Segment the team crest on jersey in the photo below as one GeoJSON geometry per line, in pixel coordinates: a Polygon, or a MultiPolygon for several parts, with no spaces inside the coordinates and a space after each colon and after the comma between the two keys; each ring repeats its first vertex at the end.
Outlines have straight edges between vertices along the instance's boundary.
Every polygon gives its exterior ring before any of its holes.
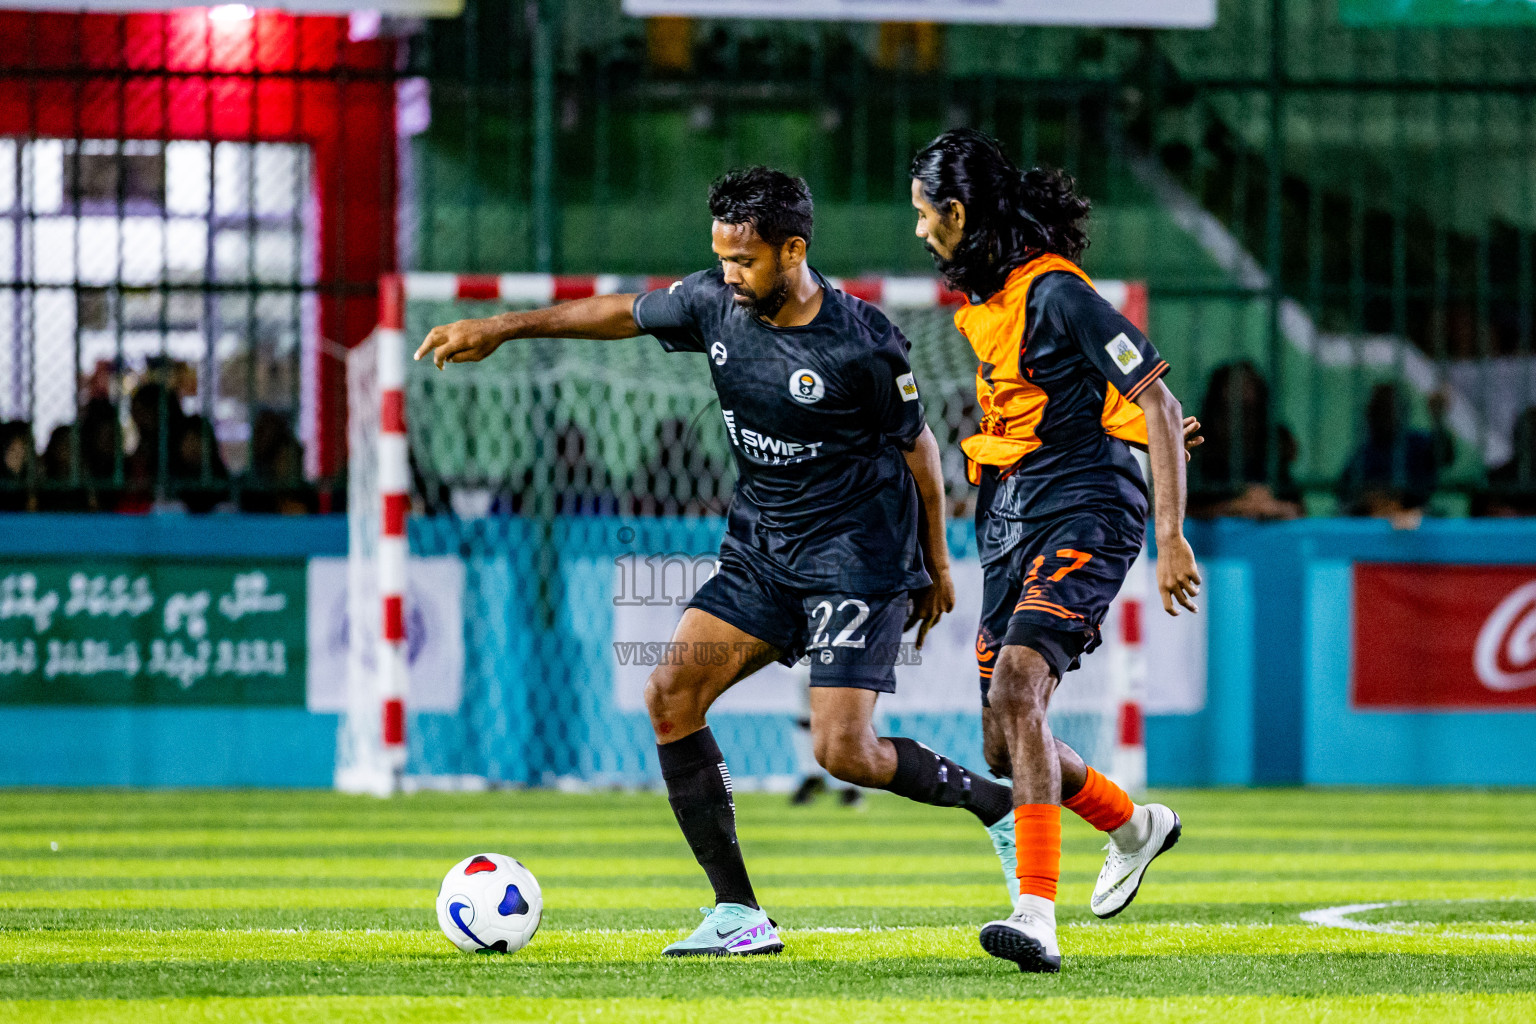
{"type": "Polygon", "coordinates": [[[918,400],[919,394],[914,375],[909,372],[896,377],[895,381],[903,402],[918,400]]]}
{"type": "Polygon", "coordinates": [[[792,398],[803,404],[812,404],[822,399],[825,393],[824,382],[816,372],[808,368],[803,368],[792,372],[789,381],[789,392],[792,398]]]}
{"type": "Polygon", "coordinates": [[[1133,343],[1129,339],[1125,333],[1121,332],[1108,342],[1105,346],[1105,350],[1114,361],[1122,374],[1128,374],[1143,362],[1143,356],[1133,343]]]}
{"type": "Polygon", "coordinates": [[[711,345],[710,352],[710,356],[713,362],[717,366],[721,366],[727,361],[727,350],[722,342],[716,341],[711,345]]]}

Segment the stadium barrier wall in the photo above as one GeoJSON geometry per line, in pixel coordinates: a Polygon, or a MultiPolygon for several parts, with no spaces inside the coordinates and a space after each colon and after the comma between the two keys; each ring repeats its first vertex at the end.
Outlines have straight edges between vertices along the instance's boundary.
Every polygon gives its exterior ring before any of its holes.
{"type": "MultiPolygon", "coordinates": [[[[1536,521],[1433,521],[1407,533],[1367,520],[1314,520],[1286,524],[1192,523],[1189,529],[1207,579],[1201,604],[1207,640],[1203,667],[1181,714],[1153,699],[1147,718],[1148,776],[1153,785],[1536,785],[1536,676],[1532,675],[1536,570],[1536,521]],[[1385,571],[1426,618],[1404,622],[1361,587],[1385,571]],[[1492,637],[1502,682],[1480,696],[1470,662],[1492,637]],[[1399,648],[1421,662],[1448,651],[1448,665],[1392,674],[1399,648]],[[1371,670],[1388,693],[1365,694],[1361,670],[1371,670]]],[[[429,518],[408,524],[413,557],[436,556],[463,566],[463,713],[411,712],[412,770],[440,776],[475,770],[507,783],[636,781],[652,775],[653,749],[643,713],[617,709],[603,647],[612,639],[612,531],[594,517],[543,523],[504,516],[476,522],[470,539],[429,518]],[[553,621],[535,630],[534,593],[513,568],[534,530],[553,528],[568,600],[553,621]],[[558,693],[569,714],[542,719],[527,712],[536,693],[558,693]],[[460,761],[434,763],[432,751],[459,750],[460,761]]],[[[93,703],[19,701],[0,677],[0,785],[330,786],[338,716],[296,705],[93,703]]],[[[48,560],[87,571],[104,564],[199,567],[333,560],[345,553],[345,522],[339,517],[15,515],[0,516],[0,577],[48,560]]],[[[714,727],[745,777],[793,773],[794,714],[722,714],[714,727]]],[[[720,525],[712,519],[631,520],[641,547],[706,555],[715,549],[720,525]]],[[[957,756],[979,760],[979,731],[973,717],[949,714],[891,714],[886,726],[922,738],[943,736],[957,756]]],[[[20,628],[21,611],[0,593],[0,629],[20,628]]],[[[954,523],[950,542],[962,555],[970,545],[968,524],[954,523]]],[[[1155,693],[1160,663],[1150,667],[1155,693]]]]}
{"type": "Polygon", "coordinates": [[[1208,628],[1206,697],[1195,713],[1149,716],[1147,742],[1150,780],[1159,785],[1536,785],[1536,613],[1536,520],[1428,520],[1418,530],[1400,531],[1377,519],[1322,519],[1270,525],[1234,520],[1190,524],[1189,533],[1207,580],[1201,604],[1208,628]],[[1362,590],[1362,581],[1385,572],[1394,573],[1395,603],[1362,590]],[[1509,669],[1502,681],[1483,682],[1485,653],[1509,669]],[[1365,694],[1363,673],[1386,677],[1387,694],[1365,694]]]}
{"type": "MultiPolygon", "coordinates": [[[[464,714],[422,713],[411,706],[409,773],[419,777],[483,776],[495,782],[540,785],[631,785],[661,781],[648,716],[616,676],[610,645],[617,638],[616,561],[634,553],[667,552],[667,559],[713,561],[725,523],[719,517],[623,519],[607,516],[569,516],[546,525],[535,519],[493,517],[467,522],[417,517],[408,524],[413,557],[436,557],[459,552],[465,559],[465,617],[464,714]],[[549,590],[563,595],[550,618],[540,614],[538,589],[523,582],[526,554],[543,546],[555,551],[549,590]]],[[[787,690],[803,690],[803,681],[776,679],[765,691],[783,686],[778,699],[737,686],[711,713],[712,730],[731,760],[733,778],[746,787],[783,788],[798,779],[796,720],[807,712],[787,690]]],[[[981,728],[976,714],[886,711],[879,725],[941,746],[974,763],[981,763],[981,728]]],[[[659,621],[641,625],[646,640],[666,640],[680,608],[658,607],[659,621]]],[[[966,524],[952,524],[950,546],[959,558],[975,550],[966,524]]],[[[980,707],[973,671],[960,684],[980,707]]]]}
{"type": "MultiPolygon", "coordinates": [[[[0,785],[62,786],[229,787],[329,786],[334,766],[337,715],[309,712],[302,687],[279,702],[256,704],[225,692],[216,703],[186,703],[174,696],[160,704],[141,690],[123,703],[50,703],[13,693],[15,664],[0,665],[0,785]]],[[[344,556],[347,542],[345,516],[194,516],[164,512],[144,516],[19,513],[0,515],[0,577],[13,577],[34,567],[51,564],[89,574],[107,564],[140,572],[223,572],[223,578],[255,567],[283,567],[302,581],[305,563],[316,556],[344,556]]],[[[0,599],[0,627],[16,627],[25,614],[8,583],[0,599]]],[[[62,692],[69,681],[43,672],[33,675],[62,692]]],[[[303,619],[286,627],[304,637],[303,619]]],[[[103,619],[119,618],[106,609],[103,619]]]]}

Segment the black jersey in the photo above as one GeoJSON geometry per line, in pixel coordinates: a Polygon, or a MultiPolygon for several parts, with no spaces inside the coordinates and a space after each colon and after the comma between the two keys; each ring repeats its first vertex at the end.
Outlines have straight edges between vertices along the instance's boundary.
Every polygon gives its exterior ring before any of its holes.
{"type": "Polygon", "coordinates": [[[979,355],[978,394],[986,413],[980,432],[963,443],[968,455],[978,462],[999,467],[1000,480],[984,513],[1007,519],[1047,518],[1091,508],[1144,521],[1148,511],[1148,487],[1129,445],[1146,446],[1146,419],[1133,400],[1169,369],[1143,333],[1096,292],[1075,268],[1063,272],[1050,257],[1014,271],[1002,292],[958,312],[955,321],[979,355]]]}
{"type": "Polygon", "coordinates": [[[835,289],[817,273],[823,292],[820,310],[809,325],[783,328],[768,324],[737,304],[718,267],[638,297],[632,311],[637,324],[670,351],[706,353],[739,472],[722,550],[736,550],[776,582],[790,587],[874,594],[928,586],[919,543],[920,506],[916,487],[904,458],[924,428],[923,406],[907,359],[910,343],[877,308],[835,289]]]}

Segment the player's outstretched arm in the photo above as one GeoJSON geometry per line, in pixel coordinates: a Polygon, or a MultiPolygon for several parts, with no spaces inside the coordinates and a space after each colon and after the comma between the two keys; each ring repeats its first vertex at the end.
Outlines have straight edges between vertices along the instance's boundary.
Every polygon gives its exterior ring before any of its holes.
{"type": "Polygon", "coordinates": [[[951,577],[945,526],[945,506],[941,455],[938,443],[930,428],[925,425],[912,450],[904,455],[918,488],[923,515],[921,539],[927,569],[934,583],[921,592],[915,592],[913,608],[907,626],[920,623],[916,643],[920,648],[930,628],[945,614],[953,610],[955,599],[954,585],[951,577]]]}
{"type": "Polygon", "coordinates": [[[429,356],[440,370],[448,362],[473,362],[486,358],[506,341],[518,338],[567,338],[607,340],[634,337],[642,333],[633,316],[636,294],[615,294],[585,298],[541,309],[509,312],[486,318],[462,320],[433,328],[415,353],[416,361],[429,356]]]}
{"type": "Polygon", "coordinates": [[[1182,532],[1187,492],[1186,471],[1185,427],[1180,402],[1159,378],[1146,388],[1135,401],[1145,413],[1148,432],[1148,444],[1154,488],[1154,517],[1158,551],[1157,568],[1158,585],[1165,609],[1170,615],[1178,615],[1174,601],[1192,612],[1199,612],[1194,600],[1198,594],[1201,581],[1192,550],[1182,532]]]}

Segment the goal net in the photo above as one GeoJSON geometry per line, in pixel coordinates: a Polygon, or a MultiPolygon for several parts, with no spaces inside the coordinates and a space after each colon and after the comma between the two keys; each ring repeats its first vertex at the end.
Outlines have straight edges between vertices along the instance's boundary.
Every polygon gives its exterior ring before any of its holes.
{"type": "MultiPolygon", "coordinates": [[[[349,360],[351,658],[336,783],[344,789],[384,793],[401,786],[644,785],[660,778],[642,698],[644,685],[690,595],[711,573],[736,472],[704,356],[668,355],[653,341],[521,340],[480,364],[456,364],[441,372],[407,354],[437,324],[595,294],[646,290],[670,279],[410,274],[386,280],[385,324],[349,360]],[[388,488],[407,488],[406,544],[389,539],[388,488]],[[381,577],[398,590],[400,635],[391,637],[381,577]],[[389,380],[403,381],[403,399],[387,397],[389,380]],[[392,443],[389,429],[404,429],[404,443],[392,443]]],[[[973,354],[952,324],[952,296],[928,279],[871,278],[838,282],[845,290],[882,305],[912,341],[911,360],[944,461],[959,604],[898,671],[898,692],[880,699],[881,729],[910,736],[971,763],[982,763],[975,639],[981,580],[971,523],[975,491],[967,484],[958,442],[977,428],[973,354]]],[[[1053,729],[1094,764],[1133,788],[1143,785],[1141,610],[1148,589],[1140,562],[1104,626],[1104,646],[1059,688],[1052,707],[1053,729]]],[[[738,783],[777,789],[813,768],[802,755],[806,670],[773,666],[730,690],[711,714],[738,783]]],[[[1145,291],[1140,286],[1101,281],[1099,290],[1137,321],[1145,321],[1145,291]]]]}

